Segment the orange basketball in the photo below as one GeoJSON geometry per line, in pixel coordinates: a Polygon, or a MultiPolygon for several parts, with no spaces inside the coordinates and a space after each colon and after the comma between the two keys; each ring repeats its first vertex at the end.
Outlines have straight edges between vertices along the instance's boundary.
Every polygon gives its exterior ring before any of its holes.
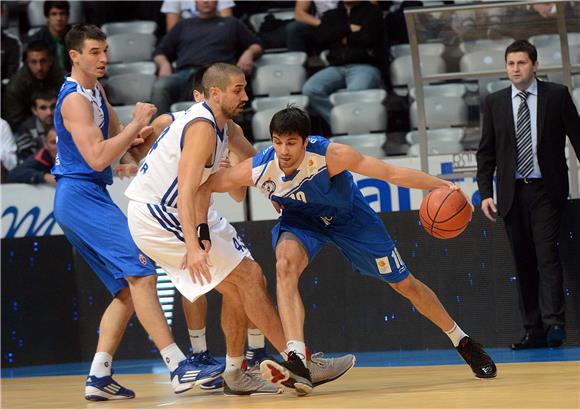
{"type": "Polygon", "coordinates": [[[465,230],[472,217],[472,209],[465,196],[461,191],[444,188],[439,188],[430,192],[423,200],[421,204],[419,213],[421,223],[425,230],[432,236],[441,239],[447,239],[456,237],[465,230]]]}

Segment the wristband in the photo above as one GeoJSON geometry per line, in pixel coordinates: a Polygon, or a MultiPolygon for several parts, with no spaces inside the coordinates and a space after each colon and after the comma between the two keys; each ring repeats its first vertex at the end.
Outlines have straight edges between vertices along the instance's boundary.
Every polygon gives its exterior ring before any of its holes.
{"type": "Polygon", "coordinates": [[[199,244],[201,248],[205,250],[202,241],[206,240],[210,242],[211,244],[211,240],[210,236],[209,227],[207,223],[202,223],[197,226],[197,231],[199,244]]]}

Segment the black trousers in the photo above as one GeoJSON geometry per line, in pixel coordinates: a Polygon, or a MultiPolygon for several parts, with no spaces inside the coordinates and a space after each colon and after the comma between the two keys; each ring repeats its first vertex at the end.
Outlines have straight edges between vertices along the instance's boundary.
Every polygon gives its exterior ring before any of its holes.
{"type": "Polygon", "coordinates": [[[543,335],[545,330],[551,325],[565,325],[565,304],[563,288],[563,272],[559,252],[558,244],[563,206],[556,206],[546,192],[542,180],[537,180],[527,185],[521,181],[516,181],[516,188],[514,202],[509,212],[504,218],[507,233],[516,265],[519,294],[519,306],[525,330],[535,335],[543,335]]]}

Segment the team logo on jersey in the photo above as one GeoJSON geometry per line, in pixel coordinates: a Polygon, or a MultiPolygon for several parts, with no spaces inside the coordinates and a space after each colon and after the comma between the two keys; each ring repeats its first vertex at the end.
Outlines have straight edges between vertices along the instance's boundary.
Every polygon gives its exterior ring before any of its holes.
{"type": "Polygon", "coordinates": [[[147,265],[147,259],[144,255],[140,253],[139,256],[139,261],[143,266],[147,265]]]}
{"type": "Polygon", "coordinates": [[[387,256],[381,258],[375,259],[378,269],[380,274],[387,274],[392,272],[392,270],[387,256]]]}
{"type": "Polygon", "coordinates": [[[315,162],[311,157],[307,162],[307,169],[309,174],[312,174],[317,172],[318,168],[315,162]]]}
{"type": "Polygon", "coordinates": [[[276,190],[276,186],[275,182],[271,180],[266,180],[261,186],[261,190],[267,192],[269,199],[275,191],[276,190]]]}

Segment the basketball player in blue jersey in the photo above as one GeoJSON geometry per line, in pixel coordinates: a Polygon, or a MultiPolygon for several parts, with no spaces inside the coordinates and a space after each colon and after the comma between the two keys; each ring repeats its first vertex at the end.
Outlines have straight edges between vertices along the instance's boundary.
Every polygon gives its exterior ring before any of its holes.
{"type": "Polygon", "coordinates": [[[171,373],[171,383],[176,393],[191,389],[193,385],[207,382],[219,376],[224,368],[223,364],[200,367],[190,362],[175,344],[159,303],[156,288],[156,273],[151,261],[140,252],[131,238],[125,216],[110,198],[106,186],[112,183],[111,163],[121,157],[121,163],[135,163],[128,149],[141,142],[152,129],[146,126],[157,109],[151,104],[138,103],[134,109],[132,121],[123,129],[108,102],[98,79],[104,75],[107,62],[107,49],[106,36],[98,27],[91,25],[77,25],[69,31],[65,39],[72,63],[72,73],[65,81],[59,93],[54,119],[58,151],[53,170],[57,183],[54,205],[54,216],[69,240],[96,273],[114,297],[101,319],[97,349],[85,387],[85,399],[90,400],[126,399],[135,397],[134,392],[119,385],[112,377],[112,358],[119,344],[128,322],[134,312],[158,348],[171,373]]]}
{"type": "Polygon", "coordinates": [[[310,119],[304,111],[295,107],[288,107],[275,114],[270,125],[273,146],[264,149],[253,158],[248,159],[233,167],[216,173],[199,189],[200,217],[205,213],[206,196],[212,191],[223,192],[241,186],[255,186],[282,211],[279,221],[273,230],[272,242],[276,252],[277,288],[278,306],[289,350],[293,351],[285,362],[265,361],[261,364],[262,377],[278,384],[292,383],[299,393],[307,394],[312,390],[310,374],[304,363],[305,354],[304,331],[305,313],[298,286],[299,277],[324,243],[334,243],[352,263],[355,270],[385,282],[413,303],[414,307],[447,334],[460,354],[478,378],[491,378],[496,376],[496,365],[479,344],[462,331],[449,315],[431,289],[410,274],[381,220],[368,204],[353,180],[350,171],[398,185],[416,189],[458,188],[449,182],[416,170],[397,167],[361,153],[346,145],[331,143],[321,136],[310,136],[310,119]]]}

